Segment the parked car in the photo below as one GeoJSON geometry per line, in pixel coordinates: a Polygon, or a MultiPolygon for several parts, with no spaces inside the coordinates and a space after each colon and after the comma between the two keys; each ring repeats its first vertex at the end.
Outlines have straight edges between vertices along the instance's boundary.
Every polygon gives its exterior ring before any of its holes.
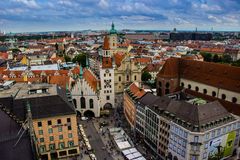
{"type": "Polygon", "coordinates": [[[81,117],[81,120],[86,121],[84,120],[88,120],[88,117],[81,117]]]}
{"type": "Polygon", "coordinates": [[[96,155],[92,153],[88,156],[90,156],[91,160],[97,160],[96,156],[94,156],[96,155]]]}

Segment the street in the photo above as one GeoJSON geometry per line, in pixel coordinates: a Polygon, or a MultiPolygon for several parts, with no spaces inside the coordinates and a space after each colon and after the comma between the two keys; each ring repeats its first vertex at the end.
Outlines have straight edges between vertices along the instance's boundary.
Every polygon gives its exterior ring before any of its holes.
{"type": "Polygon", "coordinates": [[[93,121],[91,120],[87,121],[80,121],[80,125],[81,123],[84,127],[85,125],[84,129],[87,136],[90,136],[89,139],[90,144],[94,151],[93,152],[96,156],[98,160],[112,160],[114,159],[110,156],[112,155],[108,153],[107,150],[103,149],[101,149],[105,147],[103,142],[102,142],[101,138],[99,134],[94,126],[93,121]]]}

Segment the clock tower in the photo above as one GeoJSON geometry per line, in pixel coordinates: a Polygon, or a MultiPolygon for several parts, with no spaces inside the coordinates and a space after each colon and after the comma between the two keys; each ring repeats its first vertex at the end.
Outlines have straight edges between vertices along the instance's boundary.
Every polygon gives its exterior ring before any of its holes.
{"type": "Polygon", "coordinates": [[[115,63],[113,57],[114,54],[117,48],[117,33],[114,27],[114,25],[112,22],[112,27],[108,35],[105,36],[104,41],[101,59],[100,66],[100,72],[101,88],[100,93],[101,105],[102,109],[107,109],[115,107],[115,100],[114,81],[114,75],[115,63]]]}

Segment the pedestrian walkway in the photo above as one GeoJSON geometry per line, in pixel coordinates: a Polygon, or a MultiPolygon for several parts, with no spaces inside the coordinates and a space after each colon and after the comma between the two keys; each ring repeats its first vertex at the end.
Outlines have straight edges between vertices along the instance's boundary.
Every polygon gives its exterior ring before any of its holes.
{"type": "MultiPolygon", "coordinates": [[[[124,157],[120,154],[122,153],[118,151],[115,147],[115,146],[110,138],[109,134],[107,132],[107,127],[102,127],[104,128],[100,129],[99,124],[100,121],[101,123],[101,119],[98,119],[98,121],[94,120],[94,126],[99,134],[100,134],[100,136],[103,142],[106,147],[102,149],[106,149],[111,156],[112,156],[114,160],[124,160],[124,157]]],[[[114,127],[113,121],[112,123],[110,122],[108,127],[114,127]]]]}

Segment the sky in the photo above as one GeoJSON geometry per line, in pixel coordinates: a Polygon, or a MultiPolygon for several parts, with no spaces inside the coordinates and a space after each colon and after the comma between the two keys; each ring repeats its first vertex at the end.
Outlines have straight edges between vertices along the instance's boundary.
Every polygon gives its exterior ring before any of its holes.
{"type": "Polygon", "coordinates": [[[50,31],[77,31],[89,29],[96,30],[108,30],[113,21],[117,30],[124,29],[132,29],[161,30],[172,30],[173,28],[177,28],[177,30],[195,30],[196,26],[200,30],[211,30],[212,27],[214,31],[222,30],[225,31],[240,31],[240,0],[0,0],[0,30],[7,32],[27,32],[50,31]]]}

